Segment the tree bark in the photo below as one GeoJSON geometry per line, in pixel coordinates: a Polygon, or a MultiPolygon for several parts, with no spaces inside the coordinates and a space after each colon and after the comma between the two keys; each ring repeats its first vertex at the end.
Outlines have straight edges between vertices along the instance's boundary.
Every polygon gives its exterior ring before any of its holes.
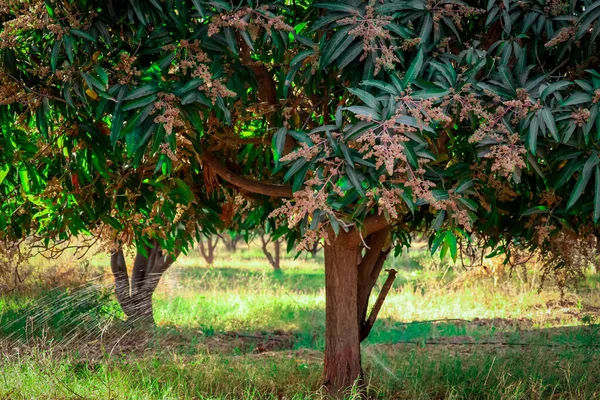
{"type": "Polygon", "coordinates": [[[358,266],[361,249],[359,244],[353,245],[348,242],[347,233],[342,233],[324,245],[325,259],[326,314],[325,343],[324,372],[323,378],[325,386],[331,394],[340,395],[362,377],[360,350],[359,327],[357,316],[358,282],[358,266]]]}
{"type": "Polygon", "coordinates": [[[362,385],[362,374],[360,350],[360,344],[368,335],[375,321],[385,298],[391,287],[396,272],[390,272],[390,276],[383,287],[370,316],[367,319],[367,312],[369,297],[380,273],[391,246],[389,226],[378,222],[373,224],[366,231],[368,235],[364,241],[360,240],[360,235],[354,227],[347,233],[340,233],[337,237],[331,233],[329,243],[324,243],[325,265],[326,299],[325,356],[323,379],[325,387],[333,396],[343,396],[345,391],[355,384],[362,385]],[[365,244],[368,246],[363,257],[361,255],[365,244]]]}
{"type": "Polygon", "coordinates": [[[155,240],[152,245],[145,248],[147,255],[138,253],[135,259],[130,283],[126,263],[122,249],[117,250],[111,257],[111,268],[115,282],[115,291],[117,299],[123,311],[126,315],[129,321],[137,325],[154,325],[152,296],[163,274],[172,264],[174,260],[171,256],[163,253],[155,240]]]}

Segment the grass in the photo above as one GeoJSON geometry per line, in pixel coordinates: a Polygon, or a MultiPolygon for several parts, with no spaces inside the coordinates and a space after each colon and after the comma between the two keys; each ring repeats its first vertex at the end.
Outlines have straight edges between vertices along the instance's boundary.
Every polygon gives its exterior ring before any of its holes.
{"type": "MultiPolygon", "coordinates": [[[[258,248],[253,246],[229,255],[219,247],[220,258],[209,268],[194,253],[180,259],[162,280],[153,302],[158,326],[153,332],[131,331],[112,296],[106,256],[89,258],[89,275],[50,291],[46,279],[35,279],[19,291],[0,297],[0,399],[69,399],[73,398],[160,399],[323,399],[320,387],[324,325],[324,278],[321,258],[285,258],[282,273],[272,272],[258,248]]],[[[551,285],[538,293],[539,278],[530,273],[526,282],[512,277],[480,277],[464,280],[465,273],[433,260],[420,250],[389,261],[387,266],[399,269],[398,277],[369,338],[362,345],[364,370],[370,397],[381,399],[600,399],[600,378],[596,372],[600,366],[600,337],[597,324],[600,301],[598,277],[590,277],[578,291],[569,292],[563,302],[551,285]]],[[[37,270],[48,270],[48,265],[34,265],[37,270]]]]}

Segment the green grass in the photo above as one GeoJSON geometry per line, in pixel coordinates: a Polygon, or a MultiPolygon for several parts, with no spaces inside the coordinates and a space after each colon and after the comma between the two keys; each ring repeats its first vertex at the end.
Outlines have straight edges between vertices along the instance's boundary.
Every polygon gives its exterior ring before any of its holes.
{"type": "MultiPolygon", "coordinates": [[[[152,332],[131,331],[113,298],[105,255],[90,259],[93,280],[50,290],[41,278],[23,289],[0,298],[0,399],[64,399],[69,398],[162,399],[317,399],[325,397],[320,390],[324,325],[324,278],[321,259],[285,258],[281,273],[273,272],[255,246],[230,255],[219,249],[221,256],[211,268],[205,265],[194,253],[180,259],[164,277],[153,300],[158,327],[152,332]]],[[[564,304],[551,286],[538,293],[535,274],[524,283],[513,277],[495,281],[491,278],[474,279],[458,285],[460,270],[453,270],[418,251],[388,262],[388,267],[399,268],[399,275],[369,338],[362,344],[364,368],[370,397],[384,399],[579,399],[600,398],[599,358],[600,354],[598,277],[591,277],[578,291],[568,293],[564,304]]]]}

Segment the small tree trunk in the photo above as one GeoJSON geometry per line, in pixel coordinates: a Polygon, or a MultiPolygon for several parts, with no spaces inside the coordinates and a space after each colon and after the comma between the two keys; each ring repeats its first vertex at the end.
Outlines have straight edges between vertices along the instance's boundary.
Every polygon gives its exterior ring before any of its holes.
{"type": "Polygon", "coordinates": [[[115,291],[117,299],[123,311],[126,315],[129,321],[138,325],[155,325],[153,315],[152,296],[164,272],[171,266],[174,261],[172,257],[162,252],[155,241],[151,246],[146,246],[147,257],[138,252],[135,259],[132,274],[131,283],[129,279],[126,264],[123,252],[121,249],[115,252],[111,257],[111,268],[115,281],[115,291]]]}
{"type": "Polygon", "coordinates": [[[269,241],[265,239],[265,234],[259,234],[262,246],[262,250],[269,263],[275,271],[280,271],[280,240],[274,241],[274,251],[275,255],[271,254],[268,248],[269,241]]]}
{"type": "Polygon", "coordinates": [[[205,240],[200,238],[198,243],[200,252],[207,265],[211,266],[214,262],[214,251],[218,243],[219,237],[215,235],[214,242],[212,237],[205,240]]]}
{"type": "Polygon", "coordinates": [[[231,253],[235,253],[237,250],[237,245],[242,236],[237,235],[236,236],[228,235],[224,235],[222,239],[225,245],[227,251],[231,253]]]}
{"type": "Polygon", "coordinates": [[[310,251],[312,259],[315,259],[317,256],[319,249],[319,244],[317,241],[313,246],[311,250],[310,251]]]}
{"type": "Polygon", "coordinates": [[[331,394],[338,395],[362,378],[360,347],[360,329],[357,317],[358,281],[358,266],[361,249],[358,245],[349,248],[346,238],[346,234],[342,233],[324,246],[325,256],[326,315],[325,342],[324,371],[324,384],[331,394]]]}
{"type": "Polygon", "coordinates": [[[275,263],[275,267],[273,267],[277,270],[280,270],[280,251],[281,241],[282,240],[278,239],[274,241],[275,253],[275,258],[274,256],[275,263]]]}

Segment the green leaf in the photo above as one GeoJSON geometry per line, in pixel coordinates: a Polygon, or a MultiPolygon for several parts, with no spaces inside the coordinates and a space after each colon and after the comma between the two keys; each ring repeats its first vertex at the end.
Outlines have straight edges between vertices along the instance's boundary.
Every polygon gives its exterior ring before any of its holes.
{"type": "Polygon", "coordinates": [[[338,2],[320,2],[312,5],[312,6],[316,8],[323,8],[328,10],[346,12],[353,14],[358,14],[357,8],[351,5],[338,2]]]}
{"type": "Polygon", "coordinates": [[[272,142],[272,149],[274,156],[275,163],[278,163],[282,155],[284,150],[287,133],[287,128],[281,127],[276,133],[273,137],[272,142]]]}
{"type": "Polygon", "coordinates": [[[70,32],[75,35],[79,36],[92,42],[95,42],[96,40],[92,35],[87,32],[82,31],[77,29],[70,29],[70,32]]]}
{"type": "Polygon", "coordinates": [[[544,121],[552,136],[555,140],[556,142],[560,142],[560,140],[555,122],[551,112],[547,108],[543,108],[539,111],[544,121]]]}
{"type": "Polygon", "coordinates": [[[582,194],[589,181],[591,176],[592,170],[600,161],[600,159],[595,151],[588,159],[585,164],[580,174],[573,191],[568,201],[566,209],[568,210],[570,208],[575,204],[582,194]]]}
{"type": "Polygon", "coordinates": [[[572,95],[567,99],[560,104],[562,107],[567,106],[576,105],[591,102],[592,100],[592,95],[586,92],[582,92],[580,91],[578,92],[577,92],[572,95]]]}
{"type": "Polygon", "coordinates": [[[373,109],[369,107],[361,106],[349,106],[351,107],[346,107],[343,109],[350,111],[355,114],[358,115],[362,115],[370,117],[376,120],[380,120],[382,118],[381,117],[378,111],[373,109]]]}
{"type": "Polygon", "coordinates": [[[94,65],[94,69],[98,75],[98,76],[101,80],[102,83],[104,87],[108,86],[108,75],[106,71],[101,67],[98,65],[94,65]]]}
{"type": "Polygon", "coordinates": [[[0,167],[0,184],[2,184],[2,183],[8,174],[10,170],[10,166],[8,165],[3,165],[1,166],[0,167]]]}
{"type": "Polygon", "coordinates": [[[447,231],[445,237],[445,241],[448,245],[449,246],[450,254],[453,260],[456,261],[457,257],[457,240],[453,233],[451,231],[447,231]]]}
{"type": "Polygon", "coordinates": [[[156,95],[152,95],[145,98],[141,98],[131,102],[128,102],[122,109],[122,111],[128,111],[138,109],[146,106],[153,103],[157,100],[158,96],[155,94],[156,95]]]}
{"type": "Polygon", "coordinates": [[[336,60],[350,45],[355,39],[355,37],[348,34],[351,28],[350,26],[346,26],[336,32],[330,40],[326,42],[325,46],[322,48],[320,60],[319,65],[320,69],[323,69],[332,62],[336,60]]]}
{"type": "Polygon", "coordinates": [[[182,196],[185,202],[189,204],[189,203],[193,203],[195,198],[193,193],[189,186],[182,180],[178,178],[176,178],[176,182],[182,196]]]}
{"type": "Polygon", "coordinates": [[[375,87],[390,94],[395,95],[399,95],[401,92],[397,90],[395,86],[388,83],[382,81],[372,80],[365,80],[361,82],[362,85],[367,86],[375,87]]]}
{"type": "Polygon", "coordinates": [[[449,94],[451,92],[447,89],[441,89],[443,88],[436,89],[430,88],[432,89],[427,89],[419,91],[414,92],[411,96],[413,99],[422,100],[434,98],[440,98],[445,96],[449,94]]]}
{"type": "Polygon", "coordinates": [[[144,97],[148,95],[157,93],[159,90],[158,84],[154,83],[147,84],[139,87],[129,92],[124,99],[126,101],[133,100],[139,98],[144,97]]]}
{"type": "Polygon", "coordinates": [[[288,181],[297,172],[303,167],[304,167],[307,162],[306,158],[301,157],[303,158],[298,158],[292,165],[289,170],[288,170],[284,176],[284,182],[288,181]]]}
{"type": "Polygon", "coordinates": [[[29,193],[30,191],[30,184],[28,174],[26,167],[23,167],[19,169],[19,175],[22,187],[25,193],[29,193]]]}
{"type": "Polygon", "coordinates": [[[355,170],[354,171],[354,168],[347,167],[349,168],[346,168],[348,178],[349,178],[357,192],[362,196],[365,196],[366,192],[365,192],[361,182],[362,182],[355,170]]]}
{"type": "Polygon", "coordinates": [[[537,115],[533,115],[529,126],[528,139],[528,144],[530,152],[535,155],[537,150],[537,141],[539,125],[537,115]]]}
{"type": "Polygon", "coordinates": [[[51,67],[53,72],[56,72],[58,60],[58,58],[60,54],[60,48],[62,44],[62,40],[57,40],[54,44],[51,54],[51,67]]]}
{"type": "Polygon", "coordinates": [[[120,136],[122,127],[124,122],[124,114],[119,111],[113,115],[111,125],[110,140],[113,147],[115,147],[120,136]]]}
{"type": "Polygon", "coordinates": [[[199,13],[202,18],[206,17],[205,16],[205,11],[201,1],[199,0],[192,0],[194,6],[199,13]]]}
{"type": "Polygon", "coordinates": [[[363,90],[359,89],[349,88],[349,92],[356,96],[364,102],[365,104],[373,109],[379,109],[379,103],[375,97],[369,93],[363,90]]]}
{"type": "Polygon", "coordinates": [[[123,225],[115,218],[109,215],[105,214],[104,214],[100,216],[101,220],[115,229],[119,230],[123,230],[123,225]]]}
{"type": "Polygon", "coordinates": [[[415,58],[408,69],[406,73],[402,82],[402,86],[405,88],[415,80],[419,74],[421,70],[423,63],[424,56],[422,48],[420,48],[415,58]]]}
{"type": "Polygon", "coordinates": [[[542,214],[549,213],[549,208],[546,206],[536,206],[529,209],[522,213],[522,216],[526,216],[536,214],[542,214]]]}
{"type": "Polygon", "coordinates": [[[343,69],[354,60],[363,52],[363,42],[359,42],[354,44],[337,59],[337,65],[339,69],[343,69]]]}
{"type": "Polygon", "coordinates": [[[36,124],[41,134],[46,138],[48,138],[49,133],[48,128],[48,124],[47,117],[45,111],[44,102],[41,102],[39,106],[37,107],[36,112],[36,124]]]}

